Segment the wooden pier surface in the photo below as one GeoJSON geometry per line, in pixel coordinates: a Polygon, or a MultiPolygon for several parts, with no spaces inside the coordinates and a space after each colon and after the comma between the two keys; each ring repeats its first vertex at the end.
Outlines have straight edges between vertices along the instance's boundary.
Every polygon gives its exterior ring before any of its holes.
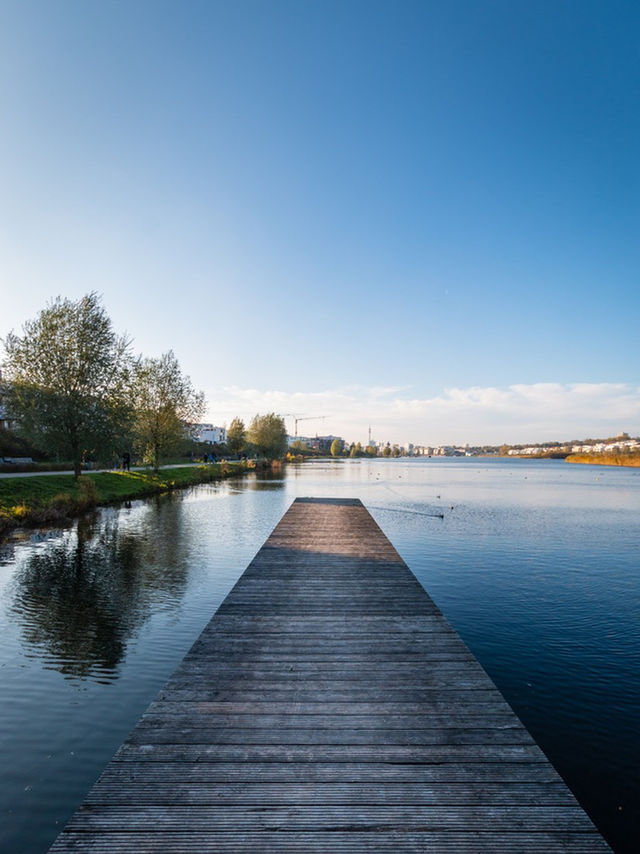
{"type": "Polygon", "coordinates": [[[611,851],[572,795],[458,635],[454,632],[359,500],[298,499],[291,506],[178,668],[131,733],[50,851],[57,852],[228,854],[283,852],[378,852],[448,854],[545,854],[611,851]]]}

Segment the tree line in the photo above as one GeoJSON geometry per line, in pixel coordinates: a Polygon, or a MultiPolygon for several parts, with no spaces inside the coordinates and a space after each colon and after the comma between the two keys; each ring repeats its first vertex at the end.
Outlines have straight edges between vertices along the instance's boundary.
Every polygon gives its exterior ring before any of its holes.
{"type": "Polygon", "coordinates": [[[376,445],[366,445],[364,448],[360,442],[346,444],[340,439],[335,439],[332,443],[330,451],[332,457],[347,457],[354,458],[383,456],[384,457],[399,457],[403,455],[403,450],[397,445],[392,446],[388,443],[380,450],[376,445]]]}
{"type": "Polygon", "coordinates": [[[263,415],[257,414],[246,429],[243,420],[237,417],[232,420],[227,431],[226,446],[230,453],[238,455],[247,452],[252,452],[273,460],[281,459],[287,453],[288,439],[284,419],[274,413],[263,415]]]}
{"type": "MultiPolygon", "coordinates": [[[[156,359],[133,355],[131,338],[116,332],[98,294],[92,292],[75,301],[57,296],[34,320],[24,322],[21,335],[11,331],[4,340],[5,404],[8,416],[16,423],[19,434],[44,453],[72,462],[74,473],[77,478],[85,460],[129,459],[131,453],[158,469],[162,459],[173,453],[184,439],[187,426],[198,421],[206,409],[204,394],[194,389],[189,377],[184,374],[173,351],[169,350],[156,359]]],[[[283,421],[272,413],[267,416],[256,416],[247,431],[240,419],[234,419],[230,428],[230,440],[237,452],[252,443],[259,452],[282,456],[286,449],[286,432],[283,421]]]]}

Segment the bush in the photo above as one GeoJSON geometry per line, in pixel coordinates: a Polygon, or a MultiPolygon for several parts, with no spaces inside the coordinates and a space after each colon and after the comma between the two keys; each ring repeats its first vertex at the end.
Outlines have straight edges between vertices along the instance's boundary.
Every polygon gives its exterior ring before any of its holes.
{"type": "Polygon", "coordinates": [[[43,460],[43,454],[31,443],[11,430],[0,429],[0,457],[30,457],[35,460],[43,460]]]}
{"type": "Polygon", "coordinates": [[[74,512],[77,503],[69,493],[58,493],[51,499],[50,506],[56,513],[62,515],[71,514],[74,512]]]}
{"type": "Polygon", "coordinates": [[[90,477],[79,477],[78,484],[79,500],[82,507],[87,508],[96,506],[98,500],[98,496],[95,483],[90,477]]]}
{"type": "Polygon", "coordinates": [[[26,504],[22,503],[23,504],[16,505],[13,509],[13,513],[16,518],[21,519],[25,517],[29,513],[29,509],[26,504]]]}

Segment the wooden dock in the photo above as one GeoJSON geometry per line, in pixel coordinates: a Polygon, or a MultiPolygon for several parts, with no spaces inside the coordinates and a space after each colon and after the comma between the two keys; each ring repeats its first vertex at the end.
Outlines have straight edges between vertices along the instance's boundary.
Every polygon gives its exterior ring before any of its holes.
{"type": "Polygon", "coordinates": [[[582,809],[466,646],[444,618],[359,500],[298,499],[291,506],[178,668],[131,733],[51,849],[55,852],[99,852],[103,854],[229,854],[283,852],[376,852],[448,854],[572,854],[610,851],[582,809]]]}

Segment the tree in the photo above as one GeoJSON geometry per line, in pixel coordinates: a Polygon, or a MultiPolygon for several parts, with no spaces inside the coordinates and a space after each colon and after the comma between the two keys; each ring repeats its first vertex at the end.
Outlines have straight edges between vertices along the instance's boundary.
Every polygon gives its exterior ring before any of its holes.
{"type": "Polygon", "coordinates": [[[299,439],[294,440],[289,447],[289,451],[298,455],[307,456],[311,456],[312,452],[309,446],[306,442],[299,439]]]}
{"type": "Polygon", "coordinates": [[[392,452],[391,453],[391,448],[389,444],[387,442],[387,444],[384,448],[382,453],[384,457],[390,457],[392,452]]]}
{"type": "Polygon", "coordinates": [[[333,440],[330,448],[330,452],[332,457],[339,457],[342,452],[343,442],[337,438],[333,440]]]}
{"type": "Polygon", "coordinates": [[[242,419],[237,417],[232,420],[227,432],[227,447],[232,454],[238,454],[246,448],[246,432],[244,423],[242,419]]]}
{"type": "Polygon", "coordinates": [[[130,340],[116,334],[98,295],[92,292],[76,301],[56,297],[35,319],[24,324],[22,337],[10,331],[4,342],[6,375],[9,382],[8,406],[21,434],[45,452],[72,461],[76,479],[80,474],[83,458],[110,454],[127,428],[129,412],[125,394],[130,357],[130,340]]]}
{"type": "Polygon", "coordinates": [[[170,350],[159,358],[140,358],[133,367],[131,389],[131,402],[134,414],[134,435],[139,449],[152,464],[157,472],[162,458],[176,448],[184,437],[187,426],[201,417],[205,407],[204,394],[194,390],[189,377],[183,375],[174,353],[170,350]]]}
{"type": "Polygon", "coordinates": [[[249,428],[247,437],[249,442],[254,446],[256,450],[264,456],[271,459],[280,459],[285,455],[287,448],[287,433],[283,418],[279,417],[274,413],[270,413],[263,416],[257,414],[253,419],[249,428]]]}
{"type": "Polygon", "coordinates": [[[362,450],[361,443],[357,442],[356,444],[351,446],[349,455],[351,459],[352,458],[360,457],[362,454],[362,450]]]}

